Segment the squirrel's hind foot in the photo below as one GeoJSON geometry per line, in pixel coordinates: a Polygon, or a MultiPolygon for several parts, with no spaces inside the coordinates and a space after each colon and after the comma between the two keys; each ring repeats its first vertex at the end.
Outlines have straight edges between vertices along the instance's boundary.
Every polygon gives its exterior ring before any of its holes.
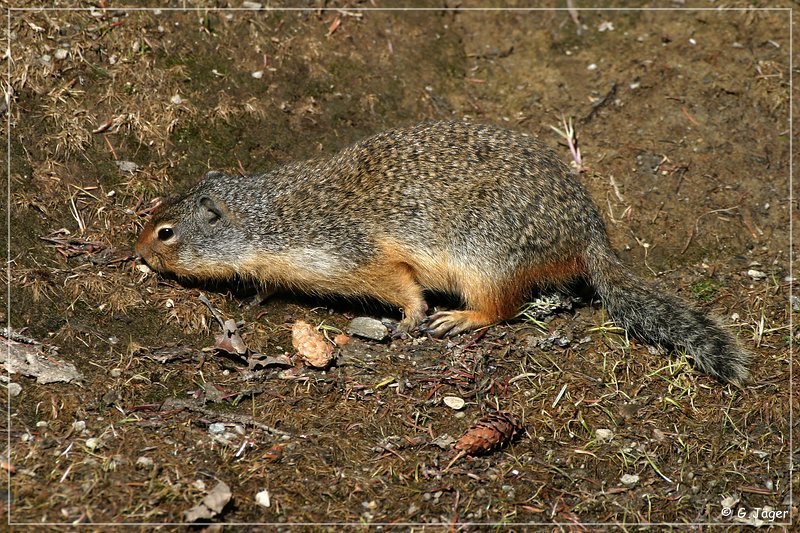
{"type": "Polygon", "coordinates": [[[470,310],[461,310],[457,311],[443,311],[435,313],[428,318],[428,322],[422,329],[423,332],[438,338],[455,335],[468,330],[477,329],[491,324],[495,321],[488,315],[480,311],[470,310]]]}

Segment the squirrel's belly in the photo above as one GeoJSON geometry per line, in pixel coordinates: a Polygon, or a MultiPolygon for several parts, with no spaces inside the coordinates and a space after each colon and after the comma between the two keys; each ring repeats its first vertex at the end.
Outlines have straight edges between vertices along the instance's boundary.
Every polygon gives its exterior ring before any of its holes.
{"type": "Polygon", "coordinates": [[[338,254],[315,248],[296,247],[284,252],[267,252],[263,251],[255,252],[242,259],[239,263],[238,273],[243,276],[266,282],[293,287],[314,292],[336,292],[342,289],[337,281],[347,277],[354,270],[354,265],[346,258],[338,254]]]}

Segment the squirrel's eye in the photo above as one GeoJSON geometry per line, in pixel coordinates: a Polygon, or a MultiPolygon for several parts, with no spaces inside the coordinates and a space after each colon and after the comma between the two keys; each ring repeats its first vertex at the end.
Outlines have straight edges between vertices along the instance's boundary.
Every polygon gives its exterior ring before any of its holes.
{"type": "Polygon", "coordinates": [[[160,241],[165,241],[171,239],[174,235],[174,230],[170,227],[163,227],[158,230],[157,236],[160,241]]]}

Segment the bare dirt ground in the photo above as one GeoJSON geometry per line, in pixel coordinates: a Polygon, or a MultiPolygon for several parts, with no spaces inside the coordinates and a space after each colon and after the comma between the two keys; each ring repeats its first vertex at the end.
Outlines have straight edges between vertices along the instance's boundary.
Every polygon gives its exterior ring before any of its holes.
{"type": "MultiPolygon", "coordinates": [[[[207,9],[199,2],[142,3],[162,9],[129,10],[110,2],[60,2],[86,10],[11,10],[10,106],[1,109],[10,122],[10,271],[1,312],[15,332],[45,345],[26,347],[59,371],[72,364],[82,381],[41,383],[20,373],[9,376],[9,442],[3,463],[11,478],[4,518],[15,523],[177,523],[222,481],[231,489],[211,522],[386,524],[386,529],[486,529],[478,524],[546,524],[579,529],[594,524],[796,522],[798,508],[790,499],[790,461],[798,455],[790,446],[790,311],[789,192],[789,13],[785,11],[579,11],[577,23],[567,11],[510,12],[449,10],[398,12],[357,10],[389,2],[300,2],[310,10],[284,11],[207,9]],[[200,293],[229,320],[241,321],[240,334],[250,349],[270,357],[291,356],[291,324],[303,319],[334,336],[356,315],[399,318],[397,310],[283,294],[253,308],[246,287],[191,287],[140,272],[131,248],[155,198],[185,189],[209,169],[260,172],[297,158],[328,154],[370,133],[431,118],[467,118],[529,132],[572,159],[562,139],[549,127],[572,116],[583,157],[582,180],[603,212],[614,247],[636,273],[718,315],[754,355],[754,384],[740,390],[699,374],[685,355],[663,353],[621,335],[589,294],[538,323],[525,318],[448,340],[419,339],[378,342],[355,338],[335,349],[336,361],[328,370],[275,366],[251,368],[240,358],[206,350],[221,331],[200,293]],[[498,410],[513,414],[524,428],[514,441],[492,453],[453,461],[452,445],[478,418],[498,410]],[[443,403],[446,396],[466,400],[460,411],[443,403]]],[[[716,3],[642,2],[643,7],[718,7],[716,3]]],[[[727,6],[767,6],[767,2],[732,2],[727,6]]]]}

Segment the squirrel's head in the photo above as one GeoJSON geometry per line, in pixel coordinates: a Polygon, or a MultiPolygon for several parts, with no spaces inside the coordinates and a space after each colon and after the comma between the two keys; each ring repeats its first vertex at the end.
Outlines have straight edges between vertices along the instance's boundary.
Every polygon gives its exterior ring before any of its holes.
{"type": "MultiPolygon", "coordinates": [[[[200,183],[179,199],[166,201],[157,207],[143,229],[136,243],[136,252],[151,268],[160,273],[169,273],[186,278],[211,279],[225,279],[236,273],[231,259],[237,255],[237,247],[242,245],[242,229],[238,227],[236,218],[224,200],[208,184],[208,179],[200,183]]],[[[207,178],[216,176],[209,173],[207,178]]]]}

